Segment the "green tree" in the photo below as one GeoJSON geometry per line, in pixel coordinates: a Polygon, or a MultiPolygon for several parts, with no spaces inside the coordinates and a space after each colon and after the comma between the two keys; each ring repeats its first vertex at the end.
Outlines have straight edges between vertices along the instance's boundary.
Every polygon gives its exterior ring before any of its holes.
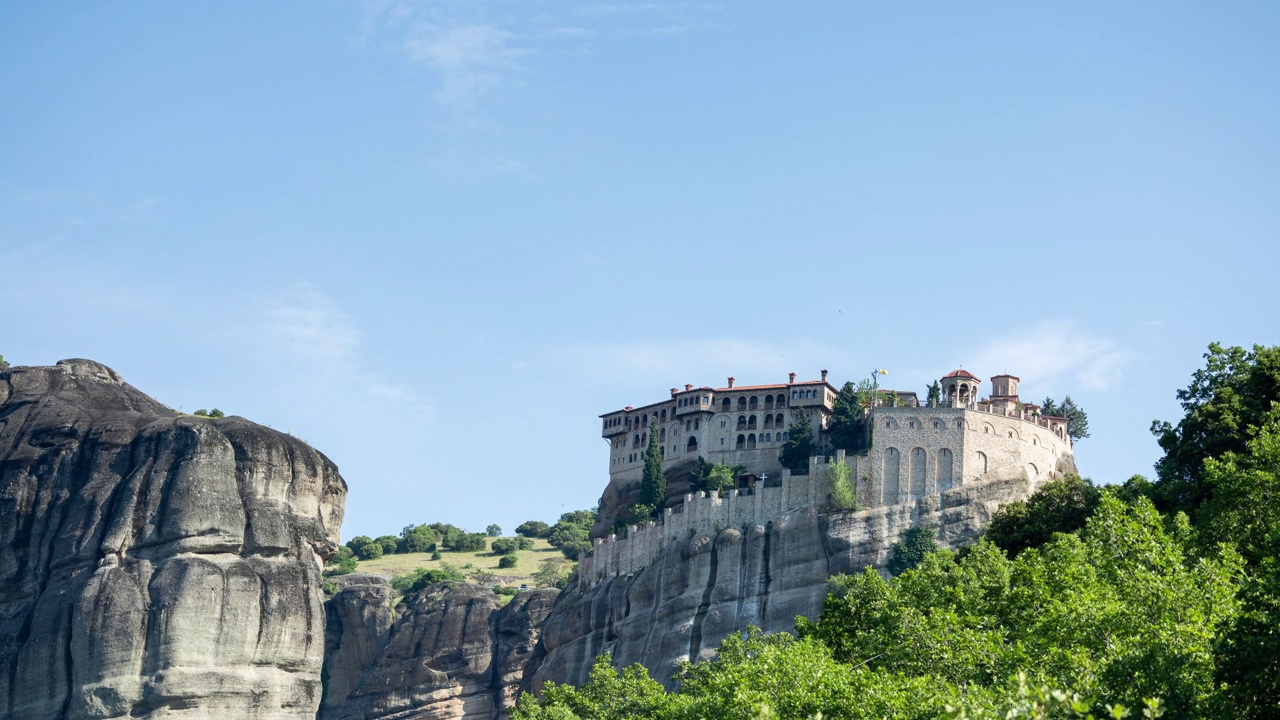
{"type": "Polygon", "coordinates": [[[666,504],[667,496],[667,479],[662,467],[663,458],[658,438],[658,424],[656,418],[651,422],[648,434],[648,443],[644,456],[644,465],[639,497],[637,504],[647,506],[652,517],[659,516],[666,504]]]}
{"type": "Polygon", "coordinates": [[[1212,496],[1213,488],[1204,482],[1205,459],[1223,457],[1228,452],[1245,453],[1250,428],[1260,425],[1275,402],[1280,401],[1280,346],[1266,347],[1255,344],[1249,352],[1240,347],[1225,347],[1213,342],[1205,355],[1205,367],[1194,372],[1190,386],[1176,393],[1185,414],[1176,424],[1154,421],[1151,428],[1165,454],[1156,464],[1159,481],[1156,487],[1157,499],[1163,509],[1184,510],[1194,514],[1202,503],[1212,496]]]}
{"type": "Polygon", "coordinates": [[[448,563],[443,563],[436,569],[418,568],[411,572],[394,576],[391,582],[392,589],[405,594],[422,590],[436,583],[446,583],[453,585],[465,582],[466,578],[462,571],[448,563]]]}
{"type": "Polygon", "coordinates": [[[812,430],[807,413],[801,408],[794,411],[792,421],[787,430],[787,437],[782,446],[779,457],[781,465],[795,473],[807,471],[809,459],[815,454],[816,446],[812,430]]]}
{"type": "Polygon", "coordinates": [[[856,510],[858,506],[856,495],[856,490],[852,477],[852,471],[848,463],[842,460],[828,464],[828,470],[831,481],[830,506],[836,510],[856,510]]]}
{"type": "Polygon", "coordinates": [[[833,448],[854,452],[861,448],[864,428],[863,423],[864,411],[859,403],[858,390],[852,382],[845,382],[837,394],[833,406],[829,434],[833,448]]]}
{"type": "Polygon", "coordinates": [[[598,657],[590,672],[587,683],[579,687],[548,682],[543,688],[541,702],[529,693],[522,696],[512,714],[512,720],[568,720],[574,718],[601,720],[629,720],[660,717],[670,701],[661,684],[652,679],[645,668],[637,663],[619,672],[612,668],[610,655],[606,653],[598,657]]]}
{"type": "Polygon", "coordinates": [[[373,542],[373,539],[368,536],[361,535],[352,538],[344,545],[354,552],[358,552],[358,548],[368,543],[373,542]]]}
{"type": "Polygon", "coordinates": [[[1067,433],[1074,441],[1089,437],[1088,422],[1087,415],[1083,409],[1077,406],[1068,394],[1059,405],[1052,398],[1046,397],[1043,402],[1041,410],[1042,415],[1061,417],[1067,421],[1067,433]]]}
{"type": "Polygon", "coordinates": [[[6,361],[2,355],[0,355],[0,370],[4,370],[9,368],[10,364],[6,361]]]}
{"type": "Polygon", "coordinates": [[[490,537],[496,537],[501,536],[502,532],[502,528],[496,524],[491,524],[486,527],[485,534],[490,537]]]}
{"type": "Polygon", "coordinates": [[[550,535],[551,526],[541,521],[531,520],[520,524],[516,529],[516,534],[530,538],[546,538],[550,535]]]}
{"type": "Polygon", "coordinates": [[[1016,501],[1000,507],[986,531],[985,537],[1013,557],[1026,549],[1042,545],[1050,540],[1054,534],[1075,532],[1082,528],[1097,506],[1101,493],[1091,482],[1076,475],[1069,475],[1045,484],[1024,501],[1016,501]]]}
{"type": "Polygon", "coordinates": [[[517,549],[520,550],[532,550],[535,546],[534,541],[530,538],[518,536],[514,540],[516,541],[517,549]]]}
{"type": "Polygon", "coordinates": [[[497,555],[508,555],[513,554],[519,550],[519,545],[515,538],[499,538],[493,540],[490,546],[493,553],[497,555]]]}
{"type": "Polygon", "coordinates": [[[895,576],[919,565],[927,554],[938,550],[935,540],[936,534],[934,528],[914,527],[902,532],[899,541],[892,546],[892,555],[886,566],[887,570],[895,576]]]}
{"type": "Polygon", "coordinates": [[[383,550],[383,554],[397,554],[399,543],[399,538],[393,535],[379,536],[374,541],[382,546],[383,550]]]}
{"type": "Polygon", "coordinates": [[[941,389],[940,382],[936,380],[929,386],[928,385],[926,405],[929,407],[939,407],[941,403],[941,389]]]}
{"type": "Polygon", "coordinates": [[[499,560],[498,567],[502,569],[507,569],[516,567],[518,560],[517,556],[513,554],[508,554],[502,556],[499,560]]]}
{"type": "Polygon", "coordinates": [[[382,544],[371,540],[354,548],[355,555],[361,560],[372,560],[381,558],[384,552],[382,544]]]}
{"type": "Polygon", "coordinates": [[[554,587],[560,589],[567,587],[571,575],[577,564],[561,558],[551,558],[542,561],[541,566],[532,576],[537,585],[543,587],[554,587]]]}
{"type": "Polygon", "coordinates": [[[872,570],[834,581],[819,622],[797,621],[801,636],[821,639],[840,661],[968,687],[1000,688],[1022,671],[1034,682],[1070,688],[1086,697],[1107,697],[1137,708],[1144,698],[1163,698],[1173,717],[1214,718],[1221,708],[1222,690],[1215,680],[1214,637],[1233,623],[1242,561],[1231,550],[1204,556],[1194,548],[1186,517],[1166,519],[1144,497],[1129,505],[1105,493],[1080,535],[1062,535],[1011,560],[991,543],[982,540],[961,558],[947,551],[930,553],[919,566],[887,582],[872,570]]]}
{"type": "Polygon", "coordinates": [[[551,529],[548,539],[549,544],[558,549],[570,560],[575,560],[583,553],[591,550],[591,543],[589,537],[590,531],[596,520],[596,512],[588,510],[581,510],[562,514],[559,520],[551,529]]]}

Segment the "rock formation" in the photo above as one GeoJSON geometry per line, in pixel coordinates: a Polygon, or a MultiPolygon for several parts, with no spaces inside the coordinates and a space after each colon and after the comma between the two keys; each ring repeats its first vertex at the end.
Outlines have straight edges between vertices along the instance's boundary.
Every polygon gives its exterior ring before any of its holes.
{"type": "Polygon", "coordinates": [[[345,584],[328,603],[330,622],[326,669],[326,693],[319,720],[372,720],[384,718],[400,720],[489,719],[502,716],[512,706],[539,637],[539,629],[550,612],[558,590],[540,589],[518,594],[506,606],[500,606],[501,599],[488,588],[466,584],[453,589],[442,583],[409,595],[397,606],[394,626],[385,612],[389,588],[384,579],[372,575],[340,580],[345,584]]]}
{"type": "MultiPolygon", "coordinates": [[[[640,569],[593,583],[579,579],[565,591],[545,625],[526,689],[538,690],[545,681],[584,683],[595,656],[609,651],[617,668],[640,662],[669,687],[680,661],[710,657],[724,637],[753,625],[767,632],[793,631],[797,614],[816,618],[825,599],[827,578],[836,573],[856,573],[869,566],[883,569],[902,531],[917,526],[935,528],[939,545],[952,548],[975,541],[1000,504],[1027,497],[1037,484],[1019,472],[1002,476],[994,475],[910,502],[855,511],[825,513],[814,507],[786,512],[773,520],[697,533],[683,541],[666,543],[655,561],[640,569]]],[[[1075,471],[1064,464],[1058,472],[1075,471]]]]}
{"type": "Polygon", "coordinates": [[[347,488],[332,462],[302,441],[238,418],[206,419],[174,412],[125,383],[114,371],[89,360],[66,360],[53,367],[16,367],[0,372],[0,718],[18,720],[109,718],[251,718],[261,720],[313,718],[320,703],[325,621],[319,568],[335,551],[347,488]]]}

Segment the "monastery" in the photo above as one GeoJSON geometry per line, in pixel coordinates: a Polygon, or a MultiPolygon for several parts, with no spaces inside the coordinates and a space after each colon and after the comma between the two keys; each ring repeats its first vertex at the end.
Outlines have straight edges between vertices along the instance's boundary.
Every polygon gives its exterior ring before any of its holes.
{"type": "MultiPolygon", "coordinates": [[[[1038,481],[1053,471],[1060,456],[1073,452],[1065,418],[1040,415],[1040,406],[1018,400],[1019,377],[1004,374],[991,377],[991,396],[980,399],[981,379],[960,368],[940,378],[942,397],[938,407],[922,407],[915,392],[879,390],[882,405],[870,412],[871,447],[865,458],[859,459],[859,476],[887,491],[876,503],[893,504],[897,494],[913,495],[943,490],[966,478],[975,479],[993,470],[1016,467],[1038,481]]],[[[610,485],[623,486],[640,482],[651,423],[655,421],[665,470],[669,471],[704,457],[709,461],[746,467],[753,479],[779,475],[782,469],[778,456],[796,409],[805,410],[821,454],[831,454],[828,432],[838,389],[829,383],[824,369],[819,380],[798,381],[792,372],[787,383],[739,386],[731,376],[726,387],[672,388],[668,399],[640,407],[630,407],[602,415],[602,435],[610,444],[610,485]]]]}
{"type": "MultiPolygon", "coordinates": [[[[921,405],[915,392],[879,390],[879,404],[863,415],[871,441],[855,455],[832,449],[828,436],[837,389],[827,381],[827,370],[817,380],[797,381],[793,372],[786,383],[738,386],[731,376],[726,387],[672,388],[668,399],[640,407],[629,407],[602,415],[602,435],[609,443],[610,480],[601,507],[625,507],[639,489],[649,432],[657,432],[667,476],[686,476],[699,458],[745,468],[733,490],[670,496],[659,520],[631,527],[623,537],[608,533],[610,518],[602,518],[593,534],[593,552],[579,560],[581,581],[586,588],[620,574],[636,573],[656,561],[670,544],[685,542],[695,534],[756,525],[774,527],[800,515],[830,510],[831,462],[846,462],[852,471],[858,503],[853,523],[884,523],[887,516],[908,524],[936,517],[942,509],[973,500],[968,494],[988,495],[981,488],[1013,481],[1025,496],[1041,484],[1074,470],[1073,446],[1065,418],[1042,415],[1038,405],[1019,401],[1017,376],[1002,374],[990,378],[991,394],[981,398],[981,379],[960,368],[940,378],[941,399],[935,406],[921,405]],[[799,473],[782,467],[778,456],[794,414],[802,408],[808,416],[819,452],[799,473]]],[[[980,525],[965,528],[947,542],[970,538],[980,531],[980,525]]]]}

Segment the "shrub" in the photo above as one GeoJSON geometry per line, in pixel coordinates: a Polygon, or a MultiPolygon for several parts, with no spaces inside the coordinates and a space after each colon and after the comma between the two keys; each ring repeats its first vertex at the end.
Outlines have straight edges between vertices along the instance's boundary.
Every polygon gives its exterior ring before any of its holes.
{"type": "Polygon", "coordinates": [[[531,550],[534,548],[535,544],[531,538],[519,536],[515,538],[518,550],[531,550]]]}
{"type": "Polygon", "coordinates": [[[494,554],[501,555],[509,555],[515,553],[519,548],[518,542],[512,538],[501,538],[493,540],[491,544],[491,549],[494,554]]]}
{"type": "Polygon", "coordinates": [[[519,593],[518,587],[504,585],[498,585],[492,588],[495,593],[500,596],[513,596],[519,593]]]}
{"type": "Polygon", "coordinates": [[[361,535],[352,538],[345,544],[352,552],[358,552],[358,548],[368,543],[373,542],[373,539],[368,536],[361,535]]]}
{"type": "Polygon", "coordinates": [[[0,370],[8,369],[11,365],[6,361],[2,355],[0,355],[0,370]]]}
{"type": "Polygon", "coordinates": [[[499,560],[498,567],[504,569],[514,568],[517,564],[518,560],[514,554],[509,554],[507,555],[503,555],[499,560]]]}
{"type": "Polygon", "coordinates": [[[549,536],[552,527],[543,521],[529,520],[516,527],[516,534],[529,538],[545,538],[549,536]]]}
{"type": "Polygon", "coordinates": [[[560,558],[553,558],[543,561],[542,567],[533,574],[534,581],[540,586],[564,589],[567,585],[576,564],[560,558]]]}
{"type": "Polygon", "coordinates": [[[377,537],[374,542],[378,543],[382,546],[384,554],[394,554],[398,553],[399,537],[388,535],[377,537]]]}
{"type": "Polygon", "coordinates": [[[343,549],[348,551],[347,557],[337,557],[327,565],[323,573],[324,577],[330,577],[354,573],[357,569],[357,560],[350,550],[344,547],[343,549]]]}
{"type": "Polygon", "coordinates": [[[403,593],[416,592],[436,583],[441,582],[455,584],[464,582],[466,579],[462,572],[448,563],[443,563],[440,567],[432,569],[419,568],[411,572],[394,576],[391,582],[392,588],[398,592],[403,593]]]}
{"type": "Polygon", "coordinates": [[[935,540],[936,533],[933,528],[916,527],[908,529],[901,534],[900,539],[892,548],[892,556],[886,566],[890,573],[895,576],[919,565],[927,554],[938,549],[935,540]]]}
{"type": "Polygon", "coordinates": [[[840,510],[855,510],[858,506],[854,485],[851,479],[851,470],[847,462],[841,461],[828,465],[831,479],[831,487],[830,504],[833,509],[840,510]]]}
{"type": "Polygon", "coordinates": [[[361,560],[373,560],[383,557],[383,546],[379,543],[371,540],[355,548],[355,554],[361,560]]]}

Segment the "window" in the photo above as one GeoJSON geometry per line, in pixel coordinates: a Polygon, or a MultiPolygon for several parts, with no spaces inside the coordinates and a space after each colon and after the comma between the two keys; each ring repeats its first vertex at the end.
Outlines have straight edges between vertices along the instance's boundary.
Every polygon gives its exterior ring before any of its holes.
{"type": "Polygon", "coordinates": [[[686,448],[686,452],[691,453],[697,451],[698,445],[696,437],[690,436],[687,443],[686,448]]]}
{"type": "Polygon", "coordinates": [[[744,434],[738,434],[735,449],[745,449],[746,445],[746,439],[744,434]]]}
{"type": "Polygon", "coordinates": [[[726,420],[722,420],[721,423],[721,427],[722,429],[726,427],[727,423],[727,421],[726,420]]]}
{"type": "Polygon", "coordinates": [[[756,429],[757,425],[757,419],[756,415],[752,415],[748,418],[747,425],[747,429],[756,429]]]}
{"type": "Polygon", "coordinates": [[[731,408],[731,400],[727,397],[722,400],[722,407],[723,411],[729,411],[731,408]]]}

